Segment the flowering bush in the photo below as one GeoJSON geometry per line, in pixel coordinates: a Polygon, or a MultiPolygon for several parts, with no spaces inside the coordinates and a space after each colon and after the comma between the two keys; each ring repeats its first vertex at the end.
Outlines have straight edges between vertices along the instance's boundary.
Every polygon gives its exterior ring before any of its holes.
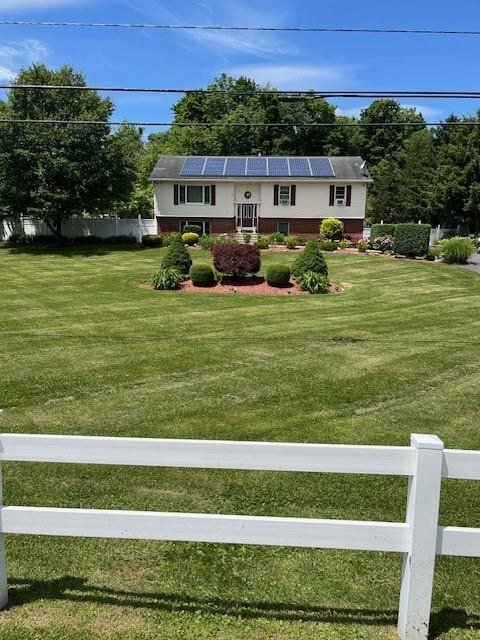
{"type": "Polygon", "coordinates": [[[377,251],[385,252],[393,250],[394,243],[394,239],[388,235],[382,236],[377,236],[371,244],[371,248],[377,251]]]}
{"type": "Polygon", "coordinates": [[[238,277],[257,273],[260,269],[261,264],[260,251],[256,246],[249,244],[224,244],[215,246],[213,249],[214,268],[222,274],[238,277]]]}
{"type": "Polygon", "coordinates": [[[369,247],[369,245],[367,241],[363,240],[359,240],[357,243],[357,248],[359,252],[366,252],[366,251],[369,247]]]}

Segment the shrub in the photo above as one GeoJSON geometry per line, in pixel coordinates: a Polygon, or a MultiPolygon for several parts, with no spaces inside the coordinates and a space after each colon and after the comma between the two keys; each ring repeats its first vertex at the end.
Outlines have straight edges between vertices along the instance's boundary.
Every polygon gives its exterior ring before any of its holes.
{"type": "Polygon", "coordinates": [[[272,244],[284,244],[285,242],[285,235],[279,232],[274,232],[268,236],[269,243],[272,244]]]}
{"type": "Polygon", "coordinates": [[[322,240],[324,241],[320,242],[319,247],[322,251],[332,252],[336,250],[338,248],[338,244],[331,240],[322,240]]]}
{"type": "Polygon", "coordinates": [[[394,251],[399,254],[413,257],[418,256],[423,256],[427,254],[429,248],[430,234],[430,225],[426,224],[405,223],[401,224],[397,224],[395,228],[394,241],[394,251]]]}
{"type": "Polygon", "coordinates": [[[374,224],[371,226],[371,230],[370,241],[372,242],[379,236],[389,236],[393,237],[395,232],[396,224],[374,224]]]}
{"type": "Polygon", "coordinates": [[[186,224],[183,229],[183,233],[194,233],[201,237],[202,233],[202,228],[200,225],[192,224],[186,224]]]}
{"type": "Polygon", "coordinates": [[[24,242],[29,245],[41,247],[44,246],[55,246],[68,244],[71,242],[66,237],[62,237],[58,238],[56,236],[44,234],[38,234],[34,235],[24,235],[24,242]]]}
{"type": "Polygon", "coordinates": [[[177,232],[170,232],[166,234],[162,234],[163,246],[167,247],[170,246],[173,241],[177,238],[181,238],[181,234],[177,232]]]}
{"type": "Polygon", "coordinates": [[[182,241],[186,244],[190,246],[191,246],[195,245],[198,241],[200,236],[196,233],[191,232],[187,232],[182,235],[182,241]]]}
{"type": "Polygon", "coordinates": [[[295,249],[296,247],[300,245],[300,240],[301,239],[296,236],[287,236],[285,240],[286,247],[291,250],[291,249],[295,249]]]}
{"type": "Polygon", "coordinates": [[[211,266],[207,264],[198,264],[191,266],[189,274],[193,285],[201,287],[206,287],[211,286],[215,284],[215,278],[213,270],[211,266]]]}
{"type": "Polygon", "coordinates": [[[385,235],[387,236],[377,236],[374,241],[370,243],[371,248],[374,250],[383,252],[392,251],[394,246],[394,241],[393,237],[385,235]]]}
{"type": "Polygon", "coordinates": [[[352,242],[349,240],[345,238],[338,243],[338,248],[342,249],[346,249],[351,247],[352,246],[352,242]]]}
{"type": "Polygon", "coordinates": [[[235,239],[226,234],[222,234],[221,235],[217,235],[214,239],[215,245],[220,244],[236,244],[237,242],[235,239]]]}
{"type": "Polygon", "coordinates": [[[322,222],[320,226],[320,233],[322,237],[326,240],[338,240],[342,239],[344,231],[344,227],[342,222],[336,218],[325,218],[322,222]]]}
{"type": "Polygon", "coordinates": [[[255,243],[258,249],[268,249],[269,247],[269,241],[267,237],[263,236],[259,237],[256,243],[255,243]]]}
{"type": "Polygon", "coordinates": [[[164,267],[152,275],[151,280],[152,287],[157,290],[176,290],[180,288],[181,283],[184,279],[183,274],[178,269],[170,267],[164,267]]]}
{"type": "Polygon", "coordinates": [[[192,265],[192,261],[190,256],[181,237],[178,235],[173,239],[163,260],[162,265],[163,268],[175,268],[183,274],[188,274],[189,270],[192,265]]]}
{"type": "Polygon", "coordinates": [[[86,246],[103,244],[104,240],[98,236],[90,235],[85,236],[77,236],[72,239],[73,244],[77,246],[86,246]]]}
{"type": "Polygon", "coordinates": [[[26,241],[26,235],[23,233],[13,233],[7,238],[7,242],[14,243],[25,243],[26,241]]]}
{"type": "Polygon", "coordinates": [[[201,248],[205,250],[211,250],[215,244],[215,240],[213,236],[210,236],[204,235],[200,237],[199,242],[198,242],[201,248]]]}
{"type": "Polygon", "coordinates": [[[154,248],[157,247],[162,247],[163,245],[163,238],[161,235],[155,234],[147,234],[149,235],[144,235],[142,238],[142,244],[146,247],[154,248]]]}
{"type": "Polygon", "coordinates": [[[324,258],[321,252],[318,244],[315,239],[311,239],[305,247],[304,251],[297,256],[292,266],[292,274],[297,279],[304,273],[311,271],[328,277],[328,268],[324,258]]]}
{"type": "Polygon", "coordinates": [[[368,242],[364,240],[361,240],[357,242],[357,248],[359,252],[366,252],[369,246],[369,244],[368,242]]]}
{"type": "Polygon", "coordinates": [[[307,291],[312,294],[327,293],[329,287],[329,283],[328,278],[324,275],[311,271],[307,271],[300,276],[297,281],[299,286],[303,291],[307,291]]]}
{"type": "Polygon", "coordinates": [[[260,269],[261,263],[260,252],[258,248],[249,244],[224,244],[213,247],[214,266],[216,270],[222,274],[239,277],[249,274],[257,273],[260,269]]]}
{"type": "Polygon", "coordinates": [[[441,250],[444,261],[450,264],[466,264],[469,258],[475,250],[475,243],[470,238],[460,237],[449,238],[451,239],[442,240],[440,243],[441,250]]]}
{"type": "Polygon", "coordinates": [[[273,287],[280,287],[288,285],[290,281],[290,277],[291,273],[288,265],[280,264],[273,264],[268,266],[266,273],[266,280],[268,284],[273,287]]]}
{"type": "Polygon", "coordinates": [[[125,245],[136,244],[137,240],[135,236],[129,235],[118,235],[114,236],[110,236],[104,239],[102,243],[109,245],[125,245]]]}

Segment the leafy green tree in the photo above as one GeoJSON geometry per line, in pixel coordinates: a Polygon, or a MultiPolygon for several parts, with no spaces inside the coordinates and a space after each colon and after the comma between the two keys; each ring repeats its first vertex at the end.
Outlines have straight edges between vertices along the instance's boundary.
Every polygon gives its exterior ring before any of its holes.
{"type": "MultiPolygon", "coordinates": [[[[0,126],[0,209],[4,215],[16,219],[25,214],[44,222],[57,237],[61,236],[63,222],[67,217],[108,210],[119,196],[119,188],[125,197],[132,184],[132,164],[120,148],[119,139],[123,134],[110,136],[109,119],[114,108],[110,99],[100,97],[95,91],[77,90],[67,91],[57,90],[45,91],[31,90],[13,91],[9,91],[5,111],[9,118],[20,119],[94,120],[101,123],[95,126],[14,124],[0,126]]],[[[87,84],[83,76],[66,66],[54,72],[43,65],[33,65],[19,73],[16,83],[23,84],[66,85],[83,87],[87,84]]]]}
{"type": "Polygon", "coordinates": [[[400,192],[402,208],[409,220],[427,222],[431,221],[431,193],[436,161],[433,136],[430,130],[424,129],[414,132],[405,142],[403,148],[398,155],[401,171],[400,182],[400,192]]]}
{"type": "Polygon", "coordinates": [[[374,182],[370,189],[368,203],[368,213],[374,223],[379,222],[383,220],[390,223],[403,221],[406,219],[403,205],[402,192],[401,172],[396,160],[382,159],[373,170],[373,174],[374,182]]]}
{"type": "Polygon", "coordinates": [[[397,154],[409,137],[416,131],[425,127],[425,121],[422,115],[412,108],[402,107],[397,101],[389,99],[375,100],[371,105],[362,111],[360,117],[360,124],[371,124],[384,122],[393,124],[393,126],[382,127],[366,126],[361,129],[360,142],[360,154],[368,162],[370,167],[374,168],[380,161],[390,159],[397,154]],[[411,122],[413,126],[394,126],[394,123],[411,122]]]}

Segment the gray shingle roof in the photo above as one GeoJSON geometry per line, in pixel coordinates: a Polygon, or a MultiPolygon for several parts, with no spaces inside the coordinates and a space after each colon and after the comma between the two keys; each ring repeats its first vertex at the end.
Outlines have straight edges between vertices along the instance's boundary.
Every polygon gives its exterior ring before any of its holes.
{"type": "MultiPolygon", "coordinates": [[[[331,182],[338,181],[346,181],[350,180],[370,182],[372,179],[367,167],[362,170],[363,160],[360,156],[331,156],[330,159],[335,174],[335,178],[329,177],[325,178],[313,177],[304,178],[286,176],[266,177],[254,177],[250,176],[242,178],[251,181],[272,181],[276,179],[281,180],[287,178],[291,180],[318,180],[331,182]]],[[[240,178],[225,176],[220,176],[216,175],[212,176],[205,175],[193,177],[186,177],[180,175],[186,156],[178,156],[164,155],[159,157],[156,165],[150,177],[151,181],[166,180],[174,180],[181,179],[182,181],[197,180],[207,177],[220,181],[235,181],[240,178]]]]}

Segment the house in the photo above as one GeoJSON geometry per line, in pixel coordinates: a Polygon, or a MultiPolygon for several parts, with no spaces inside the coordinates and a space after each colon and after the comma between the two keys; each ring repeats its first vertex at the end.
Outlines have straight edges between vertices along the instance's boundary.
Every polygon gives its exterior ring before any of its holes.
{"type": "Polygon", "coordinates": [[[360,157],[285,157],[161,156],[151,175],[155,188],[154,204],[159,233],[183,230],[185,224],[198,224],[204,234],[231,234],[248,232],[266,234],[275,232],[304,236],[318,234],[322,218],[335,217],[344,221],[345,234],[355,239],[362,238],[365,214],[367,186],[372,180],[365,163],[360,157]]]}

